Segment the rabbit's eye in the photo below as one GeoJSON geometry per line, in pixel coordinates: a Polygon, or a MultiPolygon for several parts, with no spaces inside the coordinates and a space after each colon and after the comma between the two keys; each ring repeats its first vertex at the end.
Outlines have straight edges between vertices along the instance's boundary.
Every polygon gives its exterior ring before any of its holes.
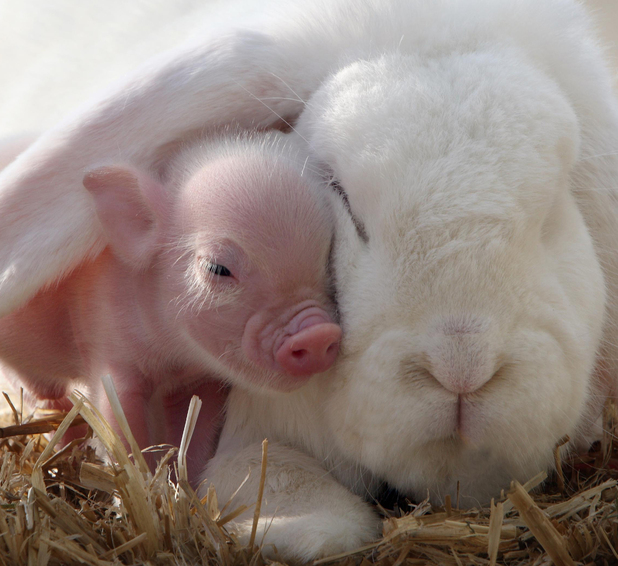
{"type": "Polygon", "coordinates": [[[331,176],[329,183],[329,186],[339,195],[343,202],[345,208],[348,212],[356,229],[356,231],[360,239],[366,244],[369,240],[364,224],[353,214],[347,194],[337,179],[331,176]]]}
{"type": "Polygon", "coordinates": [[[231,271],[222,265],[206,261],[205,264],[205,269],[213,274],[218,275],[224,277],[232,277],[231,271]]]}

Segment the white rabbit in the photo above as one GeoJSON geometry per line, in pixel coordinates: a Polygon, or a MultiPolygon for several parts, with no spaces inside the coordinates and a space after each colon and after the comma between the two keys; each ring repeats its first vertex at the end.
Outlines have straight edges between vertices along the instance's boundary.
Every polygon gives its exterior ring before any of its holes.
{"type": "MultiPolygon", "coordinates": [[[[333,260],[344,339],[338,365],[297,392],[280,396],[233,391],[218,454],[205,471],[223,501],[234,492],[246,468],[259,462],[259,442],[265,435],[274,443],[262,522],[266,543],[274,543],[283,556],[306,559],[347,549],[378,534],[377,518],[360,498],[384,480],[406,493],[440,499],[460,482],[464,505],[488,500],[513,478],[523,479],[551,465],[553,444],[567,433],[576,441],[587,436],[616,377],[615,301],[618,267],[615,255],[618,110],[606,71],[582,9],[570,0],[482,0],[404,1],[342,0],[287,7],[278,15],[183,48],[156,62],[44,137],[0,176],[0,205],[9,219],[0,229],[0,307],[5,313],[102,244],[80,184],[81,169],[116,152],[123,142],[138,162],[151,163],[162,157],[166,145],[196,129],[236,121],[242,126],[275,127],[281,118],[293,122],[319,167],[331,171],[341,196],[333,260]],[[41,246],[33,251],[28,229],[36,225],[41,246]],[[46,199],[44,205],[21,207],[30,195],[46,199]],[[62,211],[73,204],[71,223],[62,211]]],[[[254,501],[259,475],[255,472],[237,496],[238,504],[254,501]]],[[[242,536],[248,536],[249,516],[236,521],[242,536]]]]}
{"type": "MultiPolygon", "coordinates": [[[[473,1],[402,9],[421,12],[392,18],[406,21],[411,27],[399,50],[348,64],[313,93],[296,128],[347,195],[347,207],[341,207],[333,259],[344,338],[340,361],[333,373],[286,398],[251,396],[239,389],[232,394],[219,452],[205,472],[224,499],[238,481],[227,482],[225,472],[244,463],[257,468],[258,442],[264,436],[287,447],[276,455],[260,532],[286,556],[307,559],[352,547],[352,541],[366,540],[372,526],[369,511],[331,492],[334,477],[359,495],[371,495],[376,478],[385,480],[403,492],[439,503],[460,486],[462,505],[486,503],[516,478],[522,481],[553,465],[552,449],[567,434],[582,447],[593,431],[605,398],[615,389],[616,367],[615,309],[618,229],[618,110],[603,63],[590,38],[583,13],[569,2],[507,3],[473,1]],[[325,471],[310,473],[306,464],[297,462],[294,448],[313,455],[325,471]],[[358,519],[351,530],[346,520],[353,513],[358,519]],[[416,47],[403,50],[405,39],[416,47]]],[[[256,496],[256,469],[237,500],[246,504],[256,496]]],[[[246,538],[249,520],[236,525],[246,538]]]]}

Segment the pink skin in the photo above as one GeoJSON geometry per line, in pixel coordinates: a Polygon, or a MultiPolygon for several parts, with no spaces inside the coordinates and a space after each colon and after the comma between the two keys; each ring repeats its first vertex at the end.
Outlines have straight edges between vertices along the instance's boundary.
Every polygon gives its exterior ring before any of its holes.
{"type": "Polygon", "coordinates": [[[190,397],[197,393],[205,402],[187,460],[194,478],[213,453],[223,417],[229,384],[286,391],[300,387],[315,373],[328,369],[336,359],[341,330],[334,320],[328,293],[326,269],[332,234],[331,219],[323,188],[276,152],[280,150],[247,140],[228,141],[224,151],[194,151],[202,160],[185,159],[175,176],[164,186],[144,172],[121,166],[102,167],[86,175],[84,185],[94,198],[97,214],[110,245],[92,262],[84,264],[56,286],[38,294],[26,306],[0,320],[0,356],[37,398],[62,401],[70,387],[81,382],[106,416],[114,422],[98,377],[111,374],[132,430],[140,447],[163,442],[179,444],[190,397]],[[213,273],[213,264],[226,267],[227,272],[213,273]]]}

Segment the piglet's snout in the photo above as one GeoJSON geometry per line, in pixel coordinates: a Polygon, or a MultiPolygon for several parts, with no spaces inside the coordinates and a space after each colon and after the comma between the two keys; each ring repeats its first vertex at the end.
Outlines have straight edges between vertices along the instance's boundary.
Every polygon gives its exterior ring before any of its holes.
{"type": "Polygon", "coordinates": [[[332,366],[337,356],[341,337],[341,328],[333,322],[327,312],[318,307],[312,307],[302,311],[295,316],[286,327],[282,340],[277,341],[274,347],[274,359],[284,374],[294,377],[307,377],[315,373],[323,372],[332,366]]]}

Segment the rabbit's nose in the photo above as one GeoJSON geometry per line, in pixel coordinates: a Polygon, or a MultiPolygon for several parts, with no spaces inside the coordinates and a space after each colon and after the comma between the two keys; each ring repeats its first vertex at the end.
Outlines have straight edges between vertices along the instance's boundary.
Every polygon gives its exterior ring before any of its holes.
{"type": "Polygon", "coordinates": [[[485,385],[497,372],[501,363],[495,347],[492,343],[492,333],[485,323],[472,328],[468,325],[464,327],[443,326],[440,332],[433,333],[426,346],[424,367],[446,390],[458,394],[465,394],[472,393],[485,385]]]}
{"type": "Polygon", "coordinates": [[[440,352],[435,355],[430,355],[427,369],[432,376],[447,390],[457,394],[467,394],[475,392],[484,386],[497,372],[497,368],[493,358],[480,348],[465,346],[451,339],[449,344],[441,344],[440,352]]]}

